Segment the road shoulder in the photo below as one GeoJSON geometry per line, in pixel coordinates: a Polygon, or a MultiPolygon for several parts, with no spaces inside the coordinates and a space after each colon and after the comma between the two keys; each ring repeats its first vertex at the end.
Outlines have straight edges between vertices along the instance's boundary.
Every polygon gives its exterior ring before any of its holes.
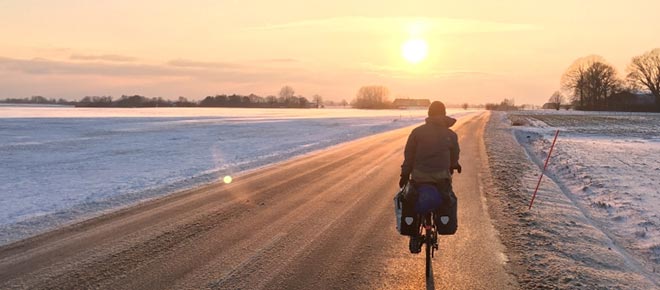
{"type": "Polygon", "coordinates": [[[507,268],[516,278],[523,289],[540,289],[575,288],[598,289],[652,289],[655,285],[642,275],[635,272],[613,245],[611,240],[597,228],[561,190],[551,179],[546,179],[542,182],[534,208],[530,211],[527,207],[540,171],[539,167],[529,159],[525,151],[515,139],[505,113],[493,112],[486,126],[484,137],[490,174],[485,176],[484,187],[488,202],[490,214],[506,248],[509,261],[507,268]]]}

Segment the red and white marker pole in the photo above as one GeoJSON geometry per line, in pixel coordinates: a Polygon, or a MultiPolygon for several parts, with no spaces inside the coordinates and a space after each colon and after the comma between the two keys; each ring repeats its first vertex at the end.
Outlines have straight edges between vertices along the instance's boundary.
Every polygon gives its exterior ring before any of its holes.
{"type": "Polygon", "coordinates": [[[549,159],[553,151],[559,132],[559,130],[556,130],[556,133],[552,144],[547,157],[541,174],[532,198],[529,206],[528,210],[531,210],[534,201],[541,182],[546,169],[549,161],[549,159]]]}

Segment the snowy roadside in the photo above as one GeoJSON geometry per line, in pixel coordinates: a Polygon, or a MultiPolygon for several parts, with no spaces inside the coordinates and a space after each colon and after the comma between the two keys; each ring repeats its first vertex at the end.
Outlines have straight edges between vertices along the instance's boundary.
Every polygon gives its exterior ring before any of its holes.
{"type": "MultiPolygon", "coordinates": [[[[570,114],[566,112],[552,114],[542,112],[518,112],[510,116],[524,123],[528,120],[531,126],[517,127],[516,135],[532,157],[545,157],[541,154],[549,149],[549,132],[558,129],[562,132],[561,145],[556,148],[556,154],[549,165],[549,174],[561,185],[563,190],[581,209],[599,227],[636,262],[647,271],[654,273],[660,271],[660,155],[660,114],[587,113],[583,112],[570,114]]],[[[535,160],[538,165],[543,161],[535,160]]]]}
{"type": "Polygon", "coordinates": [[[170,109],[87,109],[78,112],[75,108],[1,108],[0,113],[0,215],[0,245],[5,244],[74,222],[171,193],[217,181],[228,175],[235,177],[244,172],[370,135],[413,125],[423,121],[426,111],[305,110],[211,109],[174,111],[170,109]]]}
{"type": "MultiPolygon", "coordinates": [[[[559,159],[569,154],[559,148],[567,147],[566,137],[562,134],[551,160],[550,177],[544,177],[533,208],[530,212],[527,207],[539,177],[541,163],[550,146],[553,128],[544,127],[539,119],[519,115],[510,117],[517,123],[525,123],[526,127],[512,127],[507,114],[494,111],[486,127],[485,142],[490,172],[485,186],[491,214],[508,252],[510,260],[509,268],[524,289],[582,288],[587,289],[650,289],[658,287],[659,280],[657,262],[646,263],[611,232],[591,210],[598,211],[598,207],[591,208],[582,202],[582,198],[571,192],[559,173],[559,168],[578,168],[559,159]]],[[[597,166],[585,160],[578,167],[586,169],[597,166]]],[[[647,237],[650,241],[658,232],[656,224],[647,237]]],[[[574,125],[592,130],[579,120],[574,125]]],[[[656,203],[645,208],[650,212],[659,205],[656,203]]],[[[601,148],[600,153],[606,155],[610,154],[601,148]]],[[[593,154],[588,151],[584,154],[593,154]]]]}

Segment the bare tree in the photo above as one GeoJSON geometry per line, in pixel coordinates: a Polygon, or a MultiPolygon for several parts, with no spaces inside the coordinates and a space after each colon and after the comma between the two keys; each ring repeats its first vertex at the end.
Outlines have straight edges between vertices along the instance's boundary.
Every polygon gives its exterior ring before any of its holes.
{"type": "Polygon", "coordinates": [[[342,99],[341,104],[344,108],[345,107],[349,104],[345,99],[342,99]]]}
{"type": "Polygon", "coordinates": [[[549,104],[550,103],[554,106],[556,110],[559,110],[561,108],[561,104],[565,102],[565,99],[563,95],[559,91],[555,91],[552,95],[549,100],[549,104]]]}
{"type": "Polygon", "coordinates": [[[468,109],[469,105],[468,103],[464,103],[462,106],[463,109],[466,110],[468,109]]]}
{"type": "Polygon", "coordinates": [[[320,108],[323,104],[323,99],[320,95],[316,94],[312,97],[312,100],[316,105],[317,108],[320,108]]]}
{"type": "Polygon", "coordinates": [[[274,95],[270,95],[266,97],[266,101],[271,107],[275,105],[276,103],[277,105],[277,97],[273,96],[274,95]]]}
{"type": "Polygon", "coordinates": [[[609,108],[609,96],[621,89],[621,83],[617,76],[616,70],[611,65],[607,64],[603,58],[598,56],[588,56],[577,60],[569,67],[562,77],[561,82],[562,89],[571,94],[573,102],[581,109],[593,110],[609,108]]]}
{"type": "Polygon", "coordinates": [[[303,108],[307,108],[309,103],[309,100],[303,96],[299,95],[298,97],[297,95],[297,107],[303,108]]]}
{"type": "Polygon", "coordinates": [[[506,98],[499,104],[506,107],[515,107],[515,100],[513,98],[509,99],[506,98]]]}
{"type": "Polygon", "coordinates": [[[388,99],[389,91],[386,87],[382,86],[365,86],[360,88],[357,94],[354,104],[355,108],[373,109],[377,109],[386,108],[390,106],[388,99]]]}
{"type": "Polygon", "coordinates": [[[286,85],[287,86],[282,87],[279,93],[279,97],[284,100],[289,100],[294,97],[295,93],[294,89],[290,86],[286,85]]]}
{"type": "Polygon", "coordinates": [[[285,102],[287,106],[287,107],[291,107],[295,108],[296,107],[300,107],[301,103],[301,100],[302,96],[293,96],[291,97],[286,99],[285,102]]]}
{"type": "Polygon", "coordinates": [[[660,48],[657,48],[638,56],[633,57],[632,61],[628,68],[628,72],[627,79],[636,87],[641,87],[651,92],[655,98],[656,110],[660,113],[660,48]]]}
{"type": "Polygon", "coordinates": [[[286,85],[286,86],[282,87],[279,93],[278,102],[278,103],[282,104],[287,107],[292,108],[300,107],[301,105],[300,96],[296,96],[295,93],[294,89],[290,86],[286,85]]]}

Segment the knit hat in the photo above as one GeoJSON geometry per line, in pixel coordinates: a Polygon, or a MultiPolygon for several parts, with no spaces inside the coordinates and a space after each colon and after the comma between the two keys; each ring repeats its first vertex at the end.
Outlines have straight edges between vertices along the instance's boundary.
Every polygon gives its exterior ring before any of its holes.
{"type": "Polygon", "coordinates": [[[429,117],[436,116],[446,116],[446,110],[445,106],[442,102],[438,101],[433,101],[429,107],[428,111],[428,115],[429,117]]]}

